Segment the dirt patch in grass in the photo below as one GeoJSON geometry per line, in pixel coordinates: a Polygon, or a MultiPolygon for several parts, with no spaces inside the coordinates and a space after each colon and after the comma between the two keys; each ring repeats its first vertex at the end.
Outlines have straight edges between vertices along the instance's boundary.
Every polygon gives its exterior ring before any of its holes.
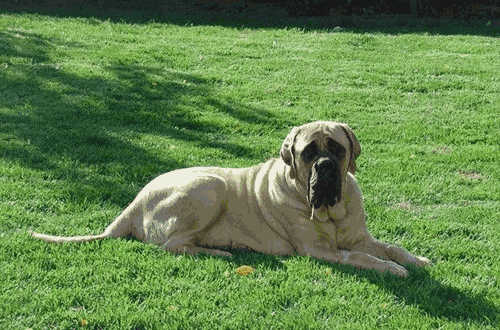
{"type": "Polygon", "coordinates": [[[400,202],[396,204],[395,203],[394,208],[401,209],[409,211],[414,210],[415,208],[411,203],[407,202],[400,202]]]}
{"type": "Polygon", "coordinates": [[[436,147],[432,149],[432,153],[437,154],[450,154],[452,153],[452,149],[448,146],[436,146],[436,147]]]}
{"type": "Polygon", "coordinates": [[[481,174],[477,172],[471,171],[460,171],[457,173],[461,176],[460,177],[471,180],[479,180],[484,179],[484,176],[481,174]]]}

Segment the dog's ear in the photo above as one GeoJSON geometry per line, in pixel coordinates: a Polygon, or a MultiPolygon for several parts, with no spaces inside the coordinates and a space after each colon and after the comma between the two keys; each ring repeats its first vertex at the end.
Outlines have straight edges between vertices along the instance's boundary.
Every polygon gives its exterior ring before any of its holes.
{"type": "Polygon", "coordinates": [[[350,145],[351,152],[350,153],[350,158],[348,167],[348,171],[352,173],[353,174],[355,174],[356,168],[356,160],[359,156],[361,152],[361,147],[359,141],[355,135],[352,129],[346,124],[341,124],[341,126],[345,133],[349,141],[350,145]]]}
{"type": "Polygon", "coordinates": [[[296,137],[299,132],[299,128],[294,126],[283,142],[281,147],[280,154],[281,158],[286,165],[291,166],[292,170],[291,171],[291,177],[294,178],[295,176],[295,162],[294,145],[296,137]]]}

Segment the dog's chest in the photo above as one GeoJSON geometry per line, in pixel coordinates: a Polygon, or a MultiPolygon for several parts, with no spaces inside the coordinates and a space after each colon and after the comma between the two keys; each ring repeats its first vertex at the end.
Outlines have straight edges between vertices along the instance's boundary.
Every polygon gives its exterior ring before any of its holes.
{"type": "Polygon", "coordinates": [[[359,231],[357,228],[353,228],[353,226],[349,224],[349,221],[344,219],[335,221],[336,231],[337,246],[340,248],[350,249],[352,247],[359,241],[359,231]]]}

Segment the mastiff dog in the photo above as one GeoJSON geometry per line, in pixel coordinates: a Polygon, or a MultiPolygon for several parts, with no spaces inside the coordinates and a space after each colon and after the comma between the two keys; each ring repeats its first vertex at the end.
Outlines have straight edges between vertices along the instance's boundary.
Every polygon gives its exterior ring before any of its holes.
{"type": "Polygon", "coordinates": [[[352,265],[360,268],[388,272],[400,276],[408,276],[404,264],[423,266],[431,264],[427,258],[413,255],[403,248],[376,240],[367,230],[361,190],[354,176],[356,168],[355,162],[361,151],[360,145],[352,130],[346,124],[327,121],[317,121],[293,128],[283,142],[279,157],[249,168],[198,167],[174,170],[158,176],[145,186],[127,208],[99,235],[65,237],[42,234],[33,232],[31,236],[50,242],[84,242],[107,238],[132,236],[142,241],[155,244],[170,252],[193,254],[202,253],[221,256],[232,256],[222,248],[242,248],[275,255],[295,255],[310,256],[330,262],[352,265]]]}

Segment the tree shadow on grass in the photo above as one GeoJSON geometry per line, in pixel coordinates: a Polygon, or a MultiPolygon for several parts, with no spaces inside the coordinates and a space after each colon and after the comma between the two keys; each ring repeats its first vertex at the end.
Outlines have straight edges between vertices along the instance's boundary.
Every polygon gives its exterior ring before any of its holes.
{"type": "Polygon", "coordinates": [[[455,19],[417,18],[402,15],[396,16],[336,16],[314,17],[290,17],[282,7],[275,5],[258,3],[258,1],[249,1],[248,7],[234,6],[230,4],[215,6],[205,1],[179,0],[171,0],[164,2],[152,2],[139,4],[135,3],[130,5],[113,1],[94,3],[87,3],[83,6],[77,3],[65,3],[54,5],[49,2],[42,4],[35,4],[30,1],[20,1],[14,6],[0,2],[0,8],[12,13],[27,12],[59,17],[86,17],[96,24],[101,20],[139,24],[154,22],[173,24],[181,26],[220,26],[234,28],[248,28],[252,29],[269,28],[281,29],[286,28],[295,28],[307,31],[323,31],[341,27],[346,32],[399,34],[412,33],[428,33],[442,35],[473,35],[498,36],[500,31],[498,24],[483,21],[470,22],[455,19]]]}
{"type": "MultiPolygon", "coordinates": [[[[8,30],[0,33],[0,62],[5,64],[0,71],[0,151],[3,158],[43,172],[46,178],[66,181],[75,202],[90,201],[99,203],[104,200],[122,206],[129,202],[142,186],[158,174],[177,168],[196,165],[154,146],[146,147],[140,143],[143,136],[158,137],[160,147],[166,147],[165,138],[170,144],[183,143],[195,148],[213,150],[233,158],[254,159],[259,156],[247,145],[229,141],[226,125],[241,125],[247,127],[274,127],[283,121],[267,111],[241,104],[230,99],[220,100],[214,93],[212,84],[201,77],[151,66],[114,63],[98,70],[105,71],[94,74],[89,70],[79,71],[74,68],[64,68],[51,63],[53,53],[68,47],[83,47],[75,43],[69,44],[56,38],[44,38],[37,34],[20,30],[8,30]]],[[[63,50],[59,56],[66,56],[63,50]]],[[[184,153],[179,147],[177,153],[184,153]]]]}

